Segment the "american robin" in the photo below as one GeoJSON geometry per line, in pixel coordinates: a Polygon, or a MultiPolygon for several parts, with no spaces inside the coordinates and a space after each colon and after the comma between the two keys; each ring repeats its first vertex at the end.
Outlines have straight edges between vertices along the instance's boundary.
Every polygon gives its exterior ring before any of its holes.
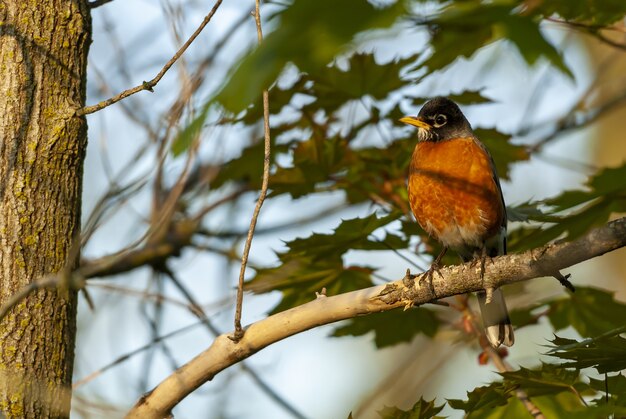
{"type": "MultiPolygon", "coordinates": [[[[418,127],[418,142],[413,153],[409,171],[408,188],[411,209],[420,226],[430,235],[443,244],[443,250],[434,261],[426,275],[432,277],[433,272],[438,270],[440,262],[448,248],[455,250],[465,262],[481,257],[483,265],[486,258],[506,254],[506,239],[507,217],[499,180],[493,160],[486,148],[475,135],[469,123],[455,102],[443,97],[437,97],[424,104],[417,117],[406,116],[399,121],[418,127]]],[[[485,291],[477,294],[487,337],[492,346],[496,348],[502,344],[510,346],[514,343],[513,331],[502,291],[496,288],[489,300],[485,291]]]]}

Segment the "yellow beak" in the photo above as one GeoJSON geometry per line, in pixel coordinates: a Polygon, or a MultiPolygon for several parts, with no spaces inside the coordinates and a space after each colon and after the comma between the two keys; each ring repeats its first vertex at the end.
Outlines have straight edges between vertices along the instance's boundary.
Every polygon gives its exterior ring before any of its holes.
{"type": "Polygon", "coordinates": [[[398,121],[420,128],[424,128],[422,129],[428,130],[432,129],[432,126],[427,123],[422,119],[418,117],[406,116],[402,118],[398,121]]]}

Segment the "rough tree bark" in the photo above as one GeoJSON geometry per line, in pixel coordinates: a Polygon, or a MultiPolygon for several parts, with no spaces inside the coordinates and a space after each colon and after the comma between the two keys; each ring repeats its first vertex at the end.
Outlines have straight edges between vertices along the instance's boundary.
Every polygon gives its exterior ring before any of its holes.
{"type": "MultiPolygon", "coordinates": [[[[73,113],[85,104],[87,54],[90,42],[91,23],[86,0],[0,0],[0,304],[4,303],[15,291],[43,275],[60,271],[74,263],[78,255],[72,249],[73,238],[79,236],[82,170],[86,144],[86,121],[73,113]]],[[[62,290],[40,290],[18,304],[0,324],[0,416],[27,418],[65,417],[69,416],[75,333],[76,291],[62,290]]]]}

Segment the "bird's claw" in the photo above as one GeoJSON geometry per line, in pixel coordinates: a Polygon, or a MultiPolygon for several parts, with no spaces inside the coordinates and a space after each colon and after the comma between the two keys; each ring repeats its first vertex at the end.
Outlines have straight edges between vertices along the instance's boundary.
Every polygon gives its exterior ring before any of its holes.
{"type": "Polygon", "coordinates": [[[444,278],[440,271],[441,267],[438,263],[433,263],[430,268],[419,276],[418,285],[420,288],[426,285],[428,285],[430,291],[433,296],[436,297],[434,286],[432,281],[435,271],[443,280],[444,278]]]}

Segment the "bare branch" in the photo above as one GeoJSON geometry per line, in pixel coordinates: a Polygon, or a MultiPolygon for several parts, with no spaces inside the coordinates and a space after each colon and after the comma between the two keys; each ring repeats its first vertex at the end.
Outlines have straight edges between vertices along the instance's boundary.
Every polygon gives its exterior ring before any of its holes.
{"type": "MultiPolygon", "coordinates": [[[[563,134],[572,130],[581,128],[589,125],[612,110],[626,103],[626,92],[621,92],[609,100],[593,109],[583,113],[577,111],[582,105],[584,101],[588,98],[589,94],[582,95],[579,101],[561,118],[556,121],[556,127],[554,131],[538,141],[534,145],[529,148],[529,152],[534,153],[538,152],[546,145],[563,134]]],[[[521,130],[517,135],[521,135],[525,134],[530,130],[521,130]]]]}
{"type": "MultiPolygon", "coordinates": [[[[242,337],[244,332],[241,325],[241,321],[243,298],[243,291],[244,277],[250,249],[260,211],[267,194],[269,179],[270,153],[270,148],[271,140],[270,135],[269,112],[269,94],[267,89],[262,92],[263,101],[264,139],[264,157],[263,176],[261,189],[259,197],[251,219],[250,225],[242,256],[241,265],[238,282],[236,306],[234,323],[235,329],[232,339],[238,341],[242,337]]],[[[263,39],[260,14],[260,0],[256,0],[254,15],[257,31],[258,42],[261,43],[263,39]]]]}
{"type": "Polygon", "coordinates": [[[202,322],[198,321],[193,323],[152,339],[150,342],[138,348],[120,356],[111,362],[86,376],[74,382],[71,389],[75,389],[88,383],[110,369],[119,365],[135,355],[152,348],[156,344],[171,337],[184,333],[202,324],[202,322]]]}
{"type": "Polygon", "coordinates": [[[220,6],[223,0],[217,0],[213,7],[196,30],[174,55],[163,67],[155,77],[149,81],[145,81],[135,87],[125,90],[117,95],[91,106],[87,106],[76,111],[75,115],[80,116],[90,114],[100,110],[138,92],[145,90],[152,91],[166,73],[194,41],[210,21],[220,6]]]}
{"type": "Polygon", "coordinates": [[[519,254],[513,254],[498,257],[484,267],[484,277],[481,279],[481,267],[468,264],[451,266],[441,269],[443,277],[435,276],[432,281],[433,294],[430,286],[407,287],[402,279],[383,286],[377,286],[335,296],[315,299],[309,303],[278,313],[247,327],[245,334],[239,342],[232,341],[227,333],[218,336],[210,347],[168,377],[150,392],[142,397],[128,414],[127,418],[161,418],[167,416],[172,408],[197,388],[225,369],[276,342],[312,328],[361,315],[390,310],[394,308],[424,304],[441,298],[478,291],[483,289],[552,275],[560,270],[619,248],[626,246],[626,216],[592,231],[575,241],[548,245],[519,254]]]}
{"type": "Polygon", "coordinates": [[[96,8],[100,6],[104,5],[114,0],[95,0],[88,3],[89,8],[96,8]]]}

